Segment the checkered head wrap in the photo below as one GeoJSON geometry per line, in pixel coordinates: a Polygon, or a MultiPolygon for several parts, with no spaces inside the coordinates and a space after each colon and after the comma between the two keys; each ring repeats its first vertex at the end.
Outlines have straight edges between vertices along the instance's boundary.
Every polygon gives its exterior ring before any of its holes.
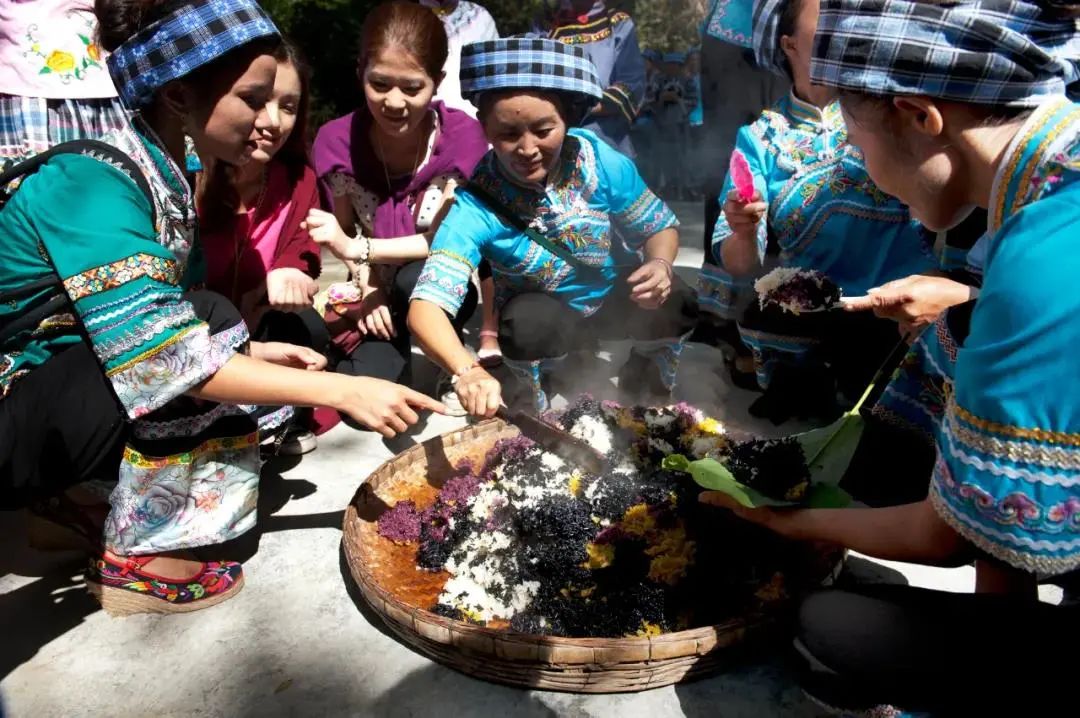
{"type": "Polygon", "coordinates": [[[463,97],[478,105],[480,96],[483,92],[514,89],[549,91],[570,95],[575,105],[594,104],[603,97],[603,89],[599,81],[595,66],[580,47],[553,40],[534,38],[506,38],[466,45],[462,52],[460,76],[463,97]]]}
{"type": "Polygon", "coordinates": [[[156,91],[168,83],[184,77],[200,67],[255,39],[280,35],[277,28],[266,14],[254,0],[192,0],[143,29],[124,42],[107,60],[109,71],[123,102],[131,109],[140,109],[150,104],[156,91]]]}
{"type": "Polygon", "coordinates": [[[812,82],[876,96],[920,95],[975,104],[1021,108],[1038,106],[1045,97],[1065,95],[1066,87],[1080,76],[1076,67],[1080,54],[1080,21],[1053,15],[1046,4],[1011,0],[978,0],[937,5],[897,0],[823,0],[811,70],[812,82]]]}
{"type": "Polygon", "coordinates": [[[780,43],[780,19],[790,0],[754,0],[752,19],[752,47],[757,65],[772,72],[788,79],[792,79],[788,61],[780,43]]]}

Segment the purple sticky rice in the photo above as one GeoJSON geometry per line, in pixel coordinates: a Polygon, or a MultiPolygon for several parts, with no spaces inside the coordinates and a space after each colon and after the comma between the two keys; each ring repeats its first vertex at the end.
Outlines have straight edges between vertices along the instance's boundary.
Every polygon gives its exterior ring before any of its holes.
{"type": "Polygon", "coordinates": [[[523,458],[528,452],[536,446],[535,442],[523,435],[510,438],[500,439],[495,445],[489,454],[484,469],[482,473],[486,474],[500,464],[510,464],[523,458]]]}
{"type": "Polygon", "coordinates": [[[787,305],[798,307],[803,311],[810,311],[834,306],[839,302],[842,294],[840,287],[827,276],[815,270],[806,270],[799,273],[773,290],[763,300],[783,307],[787,305]]]}
{"type": "Polygon", "coordinates": [[[421,516],[412,500],[399,501],[392,509],[382,514],[377,523],[379,535],[396,543],[411,543],[419,540],[421,529],[421,516]]]}
{"type": "Polygon", "coordinates": [[[433,506],[423,511],[420,516],[420,522],[429,527],[430,536],[434,541],[439,542],[446,540],[449,529],[450,521],[456,512],[456,508],[440,501],[433,506]]]}
{"type": "Polygon", "coordinates": [[[438,497],[441,502],[453,505],[465,505],[479,490],[480,478],[470,474],[458,476],[448,480],[440,491],[438,497]]]}

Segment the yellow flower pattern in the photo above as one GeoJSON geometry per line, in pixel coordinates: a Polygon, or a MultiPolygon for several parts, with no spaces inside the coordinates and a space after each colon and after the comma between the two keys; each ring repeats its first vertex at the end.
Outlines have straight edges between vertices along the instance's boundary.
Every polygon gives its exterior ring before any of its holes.
{"type": "Polygon", "coordinates": [[[58,50],[53,50],[45,60],[45,69],[51,72],[62,73],[74,71],[76,63],[74,57],[69,53],[58,50]]]}
{"type": "Polygon", "coordinates": [[[88,70],[104,71],[101,48],[92,40],[93,29],[91,24],[87,24],[83,32],[77,33],[77,43],[73,38],[68,42],[39,38],[40,26],[31,24],[26,33],[26,39],[29,43],[29,49],[23,56],[38,67],[38,75],[57,75],[63,83],[85,80],[88,70]]]}

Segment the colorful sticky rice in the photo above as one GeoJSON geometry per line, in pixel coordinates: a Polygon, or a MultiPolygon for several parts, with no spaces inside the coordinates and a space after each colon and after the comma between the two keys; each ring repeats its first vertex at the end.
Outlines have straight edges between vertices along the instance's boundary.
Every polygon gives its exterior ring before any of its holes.
{"type": "Polygon", "coordinates": [[[810,473],[802,446],[797,439],[789,437],[782,439],[749,441],[732,445],[729,454],[722,462],[740,483],[776,500],[799,502],[805,497],[810,481],[810,473]]]}
{"type": "Polygon", "coordinates": [[[566,636],[643,636],[683,629],[696,620],[700,626],[715,617],[692,608],[697,604],[707,605],[706,611],[741,610],[761,600],[754,595],[779,569],[779,554],[769,556],[771,538],[741,542],[759,553],[744,560],[725,543],[754,528],[732,521],[722,540],[717,533],[717,514],[697,502],[698,488],[688,475],[658,469],[664,456],[677,451],[689,457],[726,459],[731,449],[722,427],[686,404],[660,408],[625,407],[584,397],[556,418],[560,426],[605,452],[609,465],[601,477],[582,473],[523,437],[499,441],[479,468],[463,464],[442,488],[433,505],[423,510],[404,500],[380,517],[378,530],[386,540],[417,543],[417,567],[450,573],[433,611],[441,615],[482,624],[495,622],[517,632],[566,636]],[[730,572],[704,568],[722,560],[730,572]]]}
{"type": "Polygon", "coordinates": [[[756,281],[753,287],[758,296],[759,306],[763,309],[771,305],[793,314],[829,310],[840,302],[842,292],[841,288],[824,274],[815,270],[803,270],[796,268],[778,267],[756,281]]]}

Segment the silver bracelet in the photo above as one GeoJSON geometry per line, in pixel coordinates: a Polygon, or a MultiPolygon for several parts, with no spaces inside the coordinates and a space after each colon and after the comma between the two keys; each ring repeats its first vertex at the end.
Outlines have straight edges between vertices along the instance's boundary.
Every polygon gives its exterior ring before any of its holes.
{"type": "Polygon", "coordinates": [[[360,242],[361,242],[358,261],[362,264],[369,264],[371,249],[371,242],[368,237],[361,235],[355,238],[360,242]]]}
{"type": "Polygon", "coordinates": [[[655,261],[660,262],[668,268],[669,272],[673,272],[673,267],[671,263],[667,260],[661,257],[653,257],[646,261],[651,262],[655,261]]]}

